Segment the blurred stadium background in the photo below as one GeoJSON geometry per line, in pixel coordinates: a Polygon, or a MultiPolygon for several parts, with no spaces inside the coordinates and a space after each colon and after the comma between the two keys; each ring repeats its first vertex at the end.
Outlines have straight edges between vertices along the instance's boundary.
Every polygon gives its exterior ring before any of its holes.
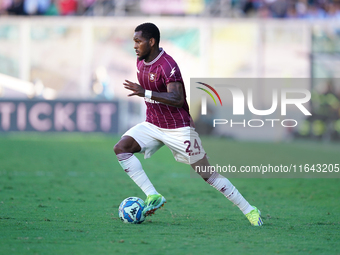
{"type": "MultiPolygon", "coordinates": [[[[128,92],[123,89],[122,82],[126,79],[136,81],[135,66],[136,59],[132,38],[134,29],[138,24],[149,21],[158,25],[161,31],[161,45],[179,63],[188,91],[191,77],[255,78],[295,78],[308,80],[307,88],[313,93],[310,108],[312,115],[301,124],[298,130],[289,135],[325,141],[340,140],[340,84],[338,78],[340,71],[340,1],[320,0],[262,0],[77,0],[0,0],[0,132],[21,131],[102,132],[118,134],[144,119],[144,102],[138,98],[126,98],[128,92]]],[[[248,139],[260,138],[256,134],[248,139]]]]}

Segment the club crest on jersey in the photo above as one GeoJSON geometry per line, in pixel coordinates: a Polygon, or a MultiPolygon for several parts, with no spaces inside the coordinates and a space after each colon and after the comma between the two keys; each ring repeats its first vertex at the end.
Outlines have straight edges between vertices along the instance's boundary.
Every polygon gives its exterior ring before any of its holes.
{"type": "Polygon", "coordinates": [[[156,80],[156,75],[158,74],[154,73],[149,73],[149,79],[152,83],[153,82],[156,80]]]}

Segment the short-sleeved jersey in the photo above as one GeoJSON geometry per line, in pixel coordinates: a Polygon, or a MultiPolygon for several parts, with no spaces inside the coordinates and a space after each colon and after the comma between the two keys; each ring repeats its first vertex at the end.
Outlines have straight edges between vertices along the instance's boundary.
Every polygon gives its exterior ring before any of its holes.
{"type": "Polygon", "coordinates": [[[167,84],[174,82],[180,82],[183,87],[185,101],[182,107],[180,108],[167,105],[161,103],[147,98],[144,99],[147,107],[146,114],[146,121],[155,125],[161,128],[173,129],[188,126],[190,126],[190,119],[189,108],[186,99],[186,94],[184,85],[180,70],[176,62],[161,48],[161,51],[157,57],[152,61],[147,63],[143,60],[137,60],[137,75],[139,83],[144,89],[159,92],[167,92],[167,84]]]}

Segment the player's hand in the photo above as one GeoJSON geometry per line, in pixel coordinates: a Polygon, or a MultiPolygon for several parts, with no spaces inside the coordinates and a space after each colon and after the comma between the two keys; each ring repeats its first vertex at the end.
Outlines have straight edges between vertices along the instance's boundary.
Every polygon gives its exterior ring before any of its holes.
{"type": "Polygon", "coordinates": [[[136,95],[142,97],[144,97],[145,93],[145,89],[138,84],[136,83],[134,83],[128,80],[125,80],[125,82],[123,84],[126,89],[133,91],[134,92],[130,94],[127,96],[132,96],[136,95]]]}

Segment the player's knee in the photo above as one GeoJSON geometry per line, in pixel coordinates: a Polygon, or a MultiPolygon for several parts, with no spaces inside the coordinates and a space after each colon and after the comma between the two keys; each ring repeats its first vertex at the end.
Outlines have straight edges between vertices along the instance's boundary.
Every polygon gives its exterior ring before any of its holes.
{"type": "Polygon", "coordinates": [[[196,167],[198,168],[194,168],[195,171],[206,183],[208,180],[214,172],[212,171],[201,171],[200,167],[196,167]]]}
{"type": "Polygon", "coordinates": [[[202,177],[205,182],[208,182],[209,178],[207,177],[202,177]]]}
{"type": "Polygon", "coordinates": [[[116,155],[120,154],[121,153],[134,153],[138,151],[136,148],[134,148],[133,144],[130,143],[123,139],[124,140],[120,140],[113,148],[114,151],[116,155]]]}
{"type": "Polygon", "coordinates": [[[113,149],[116,155],[121,154],[119,153],[124,153],[125,152],[123,147],[118,141],[118,143],[114,145],[113,149]]]}
{"type": "Polygon", "coordinates": [[[140,145],[132,138],[128,136],[123,136],[120,140],[114,147],[113,149],[116,155],[120,154],[121,153],[135,153],[140,151],[141,149],[140,145]]]}
{"type": "Polygon", "coordinates": [[[212,174],[206,173],[199,173],[199,174],[204,181],[207,182],[211,175],[212,174]]]}

